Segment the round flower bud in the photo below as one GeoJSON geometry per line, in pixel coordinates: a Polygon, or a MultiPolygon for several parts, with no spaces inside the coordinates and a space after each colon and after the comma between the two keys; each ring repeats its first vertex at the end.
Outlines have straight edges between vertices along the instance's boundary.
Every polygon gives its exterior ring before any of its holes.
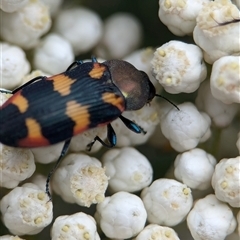
{"type": "Polygon", "coordinates": [[[56,34],[48,34],[35,49],[34,58],[34,67],[50,74],[55,74],[66,71],[66,70],[74,60],[74,54],[72,48],[72,47],[69,42],[60,36],[56,34]]]}
{"type": "Polygon", "coordinates": [[[94,12],[88,9],[81,7],[74,7],[76,8],[62,10],[58,12],[57,17],[56,15],[54,30],[69,42],[72,46],[75,55],[87,52],[96,45],[99,41],[101,37],[102,33],[102,22],[98,15],[94,12]]]}
{"type": "Polygon", "coordinates": [[[103,201],[105,197],[105,192],[108,185],[108,178],[105,173],[105,169],[101,167],[100,161],[96,159],[83,154],[68,154],[54,174],[53,179],[53,187],[54,191],[62,197],[66,201],[72,203],[76,203],[82,206],[86,206],[88,207],[92,204],[98,203],[103,201]]]}
{"type": "Polygon", "coordinates": [[[201,149],[197,148],[193,149],[178,155],[175,160],[174,164],[175,170],[174,169],[174,174],[177,180],[181,181],[188,186],[193,189],[197,189],[202,190],[208,189],[211,185],[211,180],[215,165],[217,163],[215,158],[210,154],[201,149]]]}
{"type": "Polygon", "coordinates": [[[48,9],[40,0],[33,1],[28,1],[26,5],[22,8],[15,12],[9,13],[1,12],[1,18],[4,19],[4,24],[1,24],[1,36],[4,40],[17,45],[25,49],[29,49],[35,47],[39,40],[39,38],[49,30],[51,26],[51,20],[48,9]]]}
{"type": "Polygon", "coordinates": [[[205,79],[207,74],[207,70],[205,65],[203,61],[203,57],[201,49],[196,45],[184,43],[180,41],[171,41],[159,47],[155,52],[154,56],[151,63],[152,63],[153,73],[158,81],[164,88],[167,92],[176,94],[182,92],[189,93],[193,92],[197,90],[201,82],[205,79]]]}
{"type": "Polygon", "coordinates": [[[131,238],[137,235],[144,227],[147,218],[147,214],[142,201],[138,196],[125,192],[118,192],[111,196],[106,198],[103,202],[97,205],[97,210],[95,216],[95,218],[99,224],[101,229],[108,238],[112,238],[124,239],[131,238]]]}
{"type": "Polygon", "coordinates": [[[16,187],[10,192],[2,198],[1,203],[1,210],[3,222],[12,234],[23,235],[27,234],[30,235],[34,235],[40,232],[47,226],[51,223],[53,217],[52,208],[53,206],[46,193],[38,188],[36,185],[28,183],[23,185],[22,187],[16,187]]]}
{"type": "Polygon", "coordinates": [[[226,236],[230,234],[235,230],[236,226],[236,220],[234,216],[232,211],[227,204],[220,202],[212,193],[204,198],[197,201],[192,209],[188,215],[187,220],[188,227],[194,240],[198,240],[205,239],[218,240],[222,240],[226,239],[226,236]]]}
{"type": "Polygon", "coordinates": [[[193,203],[193,200],[190,188],[189,188],[184,184],[172,179],[159,179],[154,181],[151,185],[143,190],[141,194],[141,197],[148,214],[148,222],[152,223],[169,226],[174,226],[184,220],[191,208],[193,203]]]}
{"type": "Polygon", "coordinates": [[[54,222],[51,231],[51,240],[67,239],[82,240],[88,239],[91,240],[100,240],[100,238],[97,232],[96,222],[95,221],[93,217],[82,212],[80,212],[72,215],[68,215],[62,216],[57,217],[54,222]]]}
{"type": "Polygon", "coordinates": [[[7,44],[8,43],[0,43],[1,55],[0,76],[1,74],[1,88],[12,89],[13,89],[19,86],[22,82],[22,78],[28,73],[30,69],[30,65],[27,59],[26,58],[25,52],[20,48],[16,46],[7,44]]]}
{"type": "Polygon", "coordinates": [[[103,155],[102,159],[103,165],[106,169],[106,175],[110,177],[109,182],[109,186],[112,192],[124,191],[131,192],[139,191],[150,184],[152,180],[153,175],[153,171],[151,166],[147,158],[135,149],[130,147],[126,147],[121,149],[112,149],[108,151],[103,155]]]}
{"type": "Polygon", "coordinates": [[[240,173],[240,156],[234,158],[227,159],[223,159],[216,165],[214,173],[212,179],[212,187],[214,188],[216,197],[220,200],[224,202],[226,202],[233,207],[240,207],[240,183],[239,179],[240,173]]]}
{"type": "Polygon", "coordinates": [[[240,18],[239,9],[229,0],[219,0],[217,1],[209,1],[209,3],[204,4],[199,13],[197,17],[197,24],[194,30],[193,35],[195,43],[204,50],[204,60],[210,64],[211,64],[220,58],[224,56],[233,55],[239,55],[240,49],[239,35],[240,21],[239,23],[240,18]]]}
{"type": "Polygon", "coordinates": [[[222,102],[226,104],[235,103],[240,103],[240,76],[239,72],[240,66],[240,57],[238,56],[227,56],[221,58],[215,62],[214,63],[212,69],[210,80],[211,91],[213,96],[217,99],[221,100],[222,102]]]}

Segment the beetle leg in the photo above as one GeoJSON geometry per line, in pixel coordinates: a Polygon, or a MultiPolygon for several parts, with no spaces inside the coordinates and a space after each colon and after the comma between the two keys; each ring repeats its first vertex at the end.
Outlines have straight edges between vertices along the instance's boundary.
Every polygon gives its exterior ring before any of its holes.
{"type": "Polygon", "coordinates": [[[107,128],[107,139],[109,143],[110,144],[105,143],[100,137],[96,136],[93,141],[88,144],[87,147],[87,151],[91,151],[92,147],[96,141],[98,141],[104,146],[110,148],[114,147],[116,145],[117,141],[116,133],[115,132],[110,123],[109,125],[108,123],[107,128]]]}
{"type": "Polygon", "coordinates": [[[71,64],[70,65],[67,69],[66,71],[68,71],[79,65],[83,64],[83,61],[81,60],[77,60],[79,61],[75,61],[71,64]]]}
{"type": "Polygon", "coordinates": [[[5,89],[1,88],[0,87],[0,92],[3,93],[8,94],[12,94],[12,91],[10,90],[5,89]]]}
{"type": "Polygon", "coordinates": [[[146,134],[146,130],[145,132],[144,129],[141,127],[137,125],[137,124],[130,120],[126,118],[121,115],[120,117],[119,115],[119,117],[125,125],[125,126],[131,130],[132,131],[139,134],[140,133],[146,134]]]}
{"type": "Polygon", "coordinates": [[[98,62],[96,57],[94,56],[92,56],[92,61],[93,63],[97,63],[98,62]]]}
{"type": "Polygon", "coordinates": [[[66,140],[64,144],[60,155],[57,161],[52,169],[49,173],[47,177],[46,184],[46,194],[48,195],[50,202],[52,198],[51,195],[51,194],[49,190],[49,186],[51,178],[53,174],[58,167],[61,161],[66,154],[69,148],[70,142],[71,142],[71,138],[67,140],[66,140]]]}

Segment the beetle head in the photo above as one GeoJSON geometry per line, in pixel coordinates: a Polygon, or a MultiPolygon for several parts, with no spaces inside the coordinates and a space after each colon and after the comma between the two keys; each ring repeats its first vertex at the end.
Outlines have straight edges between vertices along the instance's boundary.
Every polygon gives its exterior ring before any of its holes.
{"type": "Polygon", "coordinates": [[[126,103],[126,110],[137,110],[141,108],[148,103],[154,98],[155,94],[155,88],[149,79],[146,73],[135,68],[134,66],[127,62],[122,60],[110,60],[102,63],[107,66],[110,72],[112,81],[118,88],[121,92],[125,99],[126,103]]]}

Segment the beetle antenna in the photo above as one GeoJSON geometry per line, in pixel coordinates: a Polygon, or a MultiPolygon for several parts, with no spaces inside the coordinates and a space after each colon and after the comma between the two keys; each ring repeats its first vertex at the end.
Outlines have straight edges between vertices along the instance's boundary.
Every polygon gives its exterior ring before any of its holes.
{"type": "Polygon", "coordinates": [[[171,104],[178,110],[180,110],[177,105],[173,103],[173,102],[161,95],[157,94],[155,94],[155,96],[160,97],[164,99],[171,104]]]}

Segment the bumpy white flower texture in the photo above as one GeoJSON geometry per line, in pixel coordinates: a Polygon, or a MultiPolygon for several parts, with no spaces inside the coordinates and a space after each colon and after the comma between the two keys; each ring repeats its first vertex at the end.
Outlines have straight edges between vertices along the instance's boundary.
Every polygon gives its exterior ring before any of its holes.
{"type": "Polygon", "coordinates": [[[11,188],[15,188],[22,181],[30,177],[34,172],[36,168],[34,160],[34,157],[32,153],[29,149],[25,149],[15,148],[10,147],[0,144],[0,154],[1,176],[0,187],[11,188]]]}
{"type": "Polygon", "coordinates": [[[72,153],[67,156],[56,171],[54,175],[53,182],[53,188],[56,193],[60,195],[67,202],[72,203],[76,203],[80,205],[89,207],[91,204],[98,203],[103,201],[105,192],[108,185],[108,177],[106,176],[104,168],[101,167],[100,161],[95,158],[89,156],[84,154],[76,154],[72,153]]]}
{"type": "Polygon", "coordinates": [[[20,47],[12,45],[5,43],[2,42],[1,44],[0,42],[1,56],[0,74],[1,78],[1,88],[12,89],[22,84],[22,78],[28,73],[30,69],[30,65],[26,57],[25,53],[20,47]]]}
{"type": "Polygon", "coordinates": [[[202,199],[198,200],[195,204],[193,208],[188,215],[187,219],[187,223],[189,228],[192,235],[195,240],[209,239],[214,240],[225,240],[226,236],[232,233],[236,227],[236,220],[231,210],[227,204],[223,203],[216,198],[215,195],[211,194],[202,199]]]}
{"type": "Polygon", "coordinates": [[[171,179],[159,179],[154,181],[151,185],[143,190],[141,194],[141,197],[148,214],[147,218],[148,222],[157,224],[162,225],[170,226],[174,226],[183,221],[187,215],[191,208],[193,203],[193,197],[192,199],[191,189],[187,187],[187,185],[181,183],[175,180],[171,179]]]}
{"type": "Polygon", "coordinates": [[[35,49],[34,58],[34,67],[48,73],[49,74],[53,75],[62,72],[66,70],[74,60],[74,55],[72,47],[70,43],[62,37],[56,34],[48,34],[35,49]]]}
{"type": "Polygon", "coordinates": [[[201,149],[196,148],[191,150],[190,150],[178,155],[175,160],[174,165],[175,168],[174,173],[176,179],[182,182],[192,189],[196,189],[203,190],[208,189],[211,185],[211,177],[214,171],[214,168],[216,164],[216,159],[210,154],[201,149]]]}
{"type": "MultiPolygon", "coordinates": [[[[108,119],[104,113],[100,115],[103,124],[93,129],[87,129],[96,123],[90,108],[98,101],[105,100],[93,90],[91,100],[81,102],[86,108],[86,118],[78,123],[86,127],[86,131],[72,138],[68,151],[50,180],[49,187],[53,201],[46,194],[46,177],[62,151],[63,142],[45,147],[24,149],[1,146],[0,156],[1,215],[4,234],[1,230],[0,240],[21,240],[22,235],[35,235],[30,239],[54,239],[68,240],[72,239],[97,240],[103,239],[166,240],[192,239],[197,240],[235,240],[240,234],[240,227],[236,228],[236,216],[239,225],[240,219],[239,205],[240,199],[240,132],[239,128],[240,80],[240,0],[159,0],[158,16],[153,1],[138,1],[138,7],[131,1],[105,1],[85,1],[63,0],[0,0],[0,39],[0,101],[2,105],[12,94],[2,88],[12,90],[39,76],[51,77],[57,73],[65,79],[69,78],[83,82],[91,89],[89,79],[91,75],[88,68],[84,75],[80,72],[73,76],[65,72],[74,60],[90,61],[91,54],[100,62],[116,58],[128,61],[138,69],[146,73],[156,89],[156,95],[153,89],[144,107],[136,111],[124,111],[122,115],[139,125],[147,134],[137,134],[130,130],[119,118],[110,123],[116,134],[117,145],[112,149],[107,149],[97,140],[89,153],[86,146],[97,136],[106,143],[115,135],[107,130],[108,119]],[[163,99],[158,98],[160,94],[170,100],[171,104],[163,99]],[[175,164],[169,165],[177,154],[175,164]],[[51,232],[47,226],[53,221],[51,232]],[[205,196],[213,191],[215,195],[205,196]],[[22,181],[28,182],[19,187],[22,181]]],[[[27,108],[26,112],[19,113],[23,121],[13,121],[20,129],[24,127],[24,120],[31,115],[32,108],[27,108]]],[[[53,86],[52,95],[47,95],[43,104],[50,104],[54,109],[57,91],[53,86]]],[[[56,137],[62,133],[58,127],[52,126],[56,137]]],[[[110,86],[115,75],[111,75],[108,81],[110,86]]],[[[103,102],[104,106],[111,104],[117,107],[113,102],[103,102]]],[[[128,94],[123,91],[121,96],[127,98],[128,94]]],[[[30,134],[34,134],[34,128],[29,128],[30,134]]],[[[78,93],[84,94],[85,86],[78,93]]],[[[61,83],[61,77],[53,77],[61,83]]],[[[0,120],[4,113],[0,108],[0,120]]],[[[8,109],[15,107],[13,102],[8,109]]],[[[32,106],[30,97],[27,102],[32,106]]],[[[5,115],[5,121],[11,118],[5,115]]],[[[34,91],[45,91],[40,88],[34,91]]],[[[111,114],[112,107],[107,113],[111,114]]]]}
{"type": "Polygon", "coordinates": [[[197,24],[194,30],[193,35],[195,43],[204,50],[204,60],[211,64],[220,58],[224,56],[233,55],[239,55],[240,51],[240,42],[239,38],[240,32],[240,13],[238,8],[229,0],[218,0],[216,1],[210,1],[206,4],[204,4],[197,17],[197,24]]]}
{"type": "Polygon", "coordinates": [[[227,57],[223,57],[218,60],[214,62],[211,74],[210,80],[210,84],[212,93],[215,98],[220,100],[224,103],[226,104],[235,103],[240,103],[240,57],[238,56],[225,56],[227,57]]]}
{"type": "Polygon", "coordinates": [[[46,194],[35,185],[30,183],[22,185],[22,187],[18,187],[14,189],[2,198],[1,203],[1,208],[2,218],[5,225],[11,233],[19,235],[23,235],[27,234],[30,235],[34,235],[40,232],[47,226],[51,223],[53,216],[52,209],[53,205],[46,194]]]}
{"type": "Polygon", "coordinates": [[[102,160],[103,165],[106,170],[106,174],[109,178],[109,187],[113,193],[120,191],[135,192],[141,190],[149,185],[152,181],[153,172],[152,167],[147,158],[135,149],[133,148],[127,147],[120,149],[114,149],[110,150],[103,155],[102,160]]]}
{"type": "Polygon", "coordinates": [[[154,54],[154,57],[152,61],[152,66],[154,75],[159,82],[164,88],[167,92],[176,94],[182,92],[189,93],[193,92],[198,89],[201,82],[205,79],[207,74],[207,70],[204,62],[203,61],[203,57],[201,49],[197,46],[193,44],[189,44],[179,41],[171,41],[166,43],[157,49],[154,54]]]}
{"type": "Polygon", "coordinates": [[[200,112],[197,109],[192,103],[188,102],[178,105],[180,110],[173,108],[161,117],[163,118],[160,123],[162,131],[165,137],[169,140],[171,145],[175,150],[180,152],[184,151],[189,150],[196,147],[200,141],[205,141],[211,136],[210,127],[211,121],[209,116],[206,113],[200,112]]]}
{"type": "Polygon", "coordinates": [[[212,185],[214,189],[216,197],[220,200],[224,202],[227,202],[230,206],[239,208],[240,206],[240,156],[234,158],[227,159],[223,159],[216,165],[214,173],[212,179],[212,185]]]}
{"type": "Polygon", "coordinates": [[[202,8],[205,2],[206,3],[207,3],[211,0],[194,0],[196,1],[188,0],[182,0],[178,1],[172,0],[159,0],[159,17],[161,21],[165,24],[172,33],[178,36],[183,36],[187,34],[192,34],[194,28],[196,24],[196,16],[197,18],[199,12],[202,8]]]}
{"type": "Polygon", "coordinates": [[[68,215],[62,216],[57,217],[53,224],[51,231],[51,240],[57,240],[61,239],[65,240],[69,239],[80,240],[86,239],[93,240],[100,240],[100,238],[97,232],[97,228],[96,223],[93,217],[82,212],[80,212],[69,216],[68,215]]]}
{"type": "Polygon", "coordinates": [[[180,240],[178,236],[175,231],[171,228],[162,226],[155,224],[149,224],[141,231],[135,239],[136,240],[159,240],[180,240]]]}
{"type": "Polygon", "coordinates": [[[51,26],[51,20],[47,6],[40,1],[28,1],[26,5],[18,10],[12,13],[8,13],[3,11],[1,13],[1,18],[3,21],[1,25],[1,30],[0,34],[3,40],[8,41],[8,42],[19,46],[25,49],[29,49],[35,47],[39,41],[39,38],[49,30],[51,26]]]}
{"type": "Polygon", "coordinates": [[[144,227],[147,217],[147,213],[144,207],[142,200],[137,196],[130,193],[124,192],[118,192],[110,197],[106,197],[104,201],[97,205],[97,211],[95,217],[102,230],[107,237],[112,238],[123,239],[130,238],[137,235],[144,227]]]}

